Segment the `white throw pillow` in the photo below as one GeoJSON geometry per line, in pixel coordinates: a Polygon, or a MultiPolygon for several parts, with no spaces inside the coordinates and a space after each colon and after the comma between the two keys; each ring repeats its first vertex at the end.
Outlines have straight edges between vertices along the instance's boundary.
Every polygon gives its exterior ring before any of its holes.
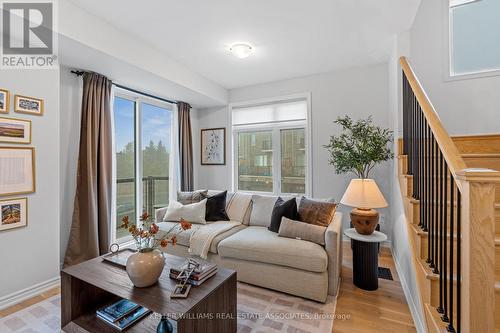
{"type": "Polygon", "coordinates": [[[194,203],[186,205],[182,205],[182,204],[176,201],[171,202],[168,207],[163,220],[165,222],[179,222],[182,218],[192,223],[202,224],[206,224],[205,216],[206,210],[206,206],[207,198],[197,203],[194,203]]]}
{"type": "Polygon", "coordinates": [[[271,221],[271,217],[273,209],[278,197],[276,196],[270,196],[252,195],[252,209],[249,224],[251,226],[256,226],[269,227],[271,221]]]}

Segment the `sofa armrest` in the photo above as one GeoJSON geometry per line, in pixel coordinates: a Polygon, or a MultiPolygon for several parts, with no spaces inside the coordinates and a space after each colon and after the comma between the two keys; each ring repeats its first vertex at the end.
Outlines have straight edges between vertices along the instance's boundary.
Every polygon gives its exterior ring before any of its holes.
{"type": "Polygon", "coordinates": [[[342,213],[336,212],[332,220],[325,233],[325,247],[328,257],[328,294],[332,295],[336,295],[340,281],[340,275],[341,271],[343,254],[342,253],[342,213]]]}
{"type": "Polygon", "coordinates": [[[163,219],[166,213],[168,206],[167,207],[163,207],[155,210],[155,222],[163,222],[163,219]]]}

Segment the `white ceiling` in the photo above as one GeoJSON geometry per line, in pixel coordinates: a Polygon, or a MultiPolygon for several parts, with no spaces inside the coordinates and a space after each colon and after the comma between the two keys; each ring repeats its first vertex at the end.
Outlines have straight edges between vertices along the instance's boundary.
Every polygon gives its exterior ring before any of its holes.
{"type": "Polygon", "coordinates": [[[132,36],[152,45],[192,70],[228,89],[261,83],[331,71],[342,68],[366,65],[387,61],[391,48],[392,36],[409,28],[421,0],[219,0],[161,0],[147,1],[127,0],[85,0],[74,3],[132,36]],[[243,41],[251,43],[255,48],[255,53],[249,58],[239,59],[230,55],[227,49],[230,44],[243,41]]]}

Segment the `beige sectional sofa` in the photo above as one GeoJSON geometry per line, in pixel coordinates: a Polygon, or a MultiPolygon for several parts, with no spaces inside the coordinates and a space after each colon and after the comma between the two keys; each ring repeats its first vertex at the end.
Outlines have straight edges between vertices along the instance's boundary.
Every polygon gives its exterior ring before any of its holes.
{"type": "MultiPolygon", "coordinates": [[[[328,294],[337,295],[342,261],[342,218],[341,213],[337,212],[325,233],[325,247],[305,240],[280,237],[275,233],[270,231],[264,226],[251,226],[250,217],[253,202],[249,202],[245,216],[237,226],[216,236],[211,243],[207,259],[221,266],[236,270],[238,280],[244,282],[310,299],[321,302],[325,302],[328,294]]],[[[177,246],[169,246],[164,250],[168,253],[186,257],[190,255],[189,250],[191,234],[198,228],[203,228],[203,225],[197,225],[192,229],[178,235],[177,246]]],[[[166,207],[157,211],[156,218],[161,230],[168,230],[175,222],[160,222],[165,214],[166,207]]],[[[231,200],[239,200],[233,193],[228,193],[227,206],[231,205],[231,200]]],[[[218,192],[209,190],[209,195],[218,192]]]]}

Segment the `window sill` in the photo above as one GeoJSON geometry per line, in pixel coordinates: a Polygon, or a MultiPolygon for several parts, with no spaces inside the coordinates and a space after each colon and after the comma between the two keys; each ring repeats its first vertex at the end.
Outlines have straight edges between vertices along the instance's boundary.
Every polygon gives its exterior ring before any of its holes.
{"type": "Polygon", "coordinates": [[[500,76],[500,69],[496,69],[498,70],[489,70],[481,72],[468,73],[452,75],[448,74],[443,81],[448,82],[459,81],[475,79],[483,78],[494,77],[500,76]]]}

